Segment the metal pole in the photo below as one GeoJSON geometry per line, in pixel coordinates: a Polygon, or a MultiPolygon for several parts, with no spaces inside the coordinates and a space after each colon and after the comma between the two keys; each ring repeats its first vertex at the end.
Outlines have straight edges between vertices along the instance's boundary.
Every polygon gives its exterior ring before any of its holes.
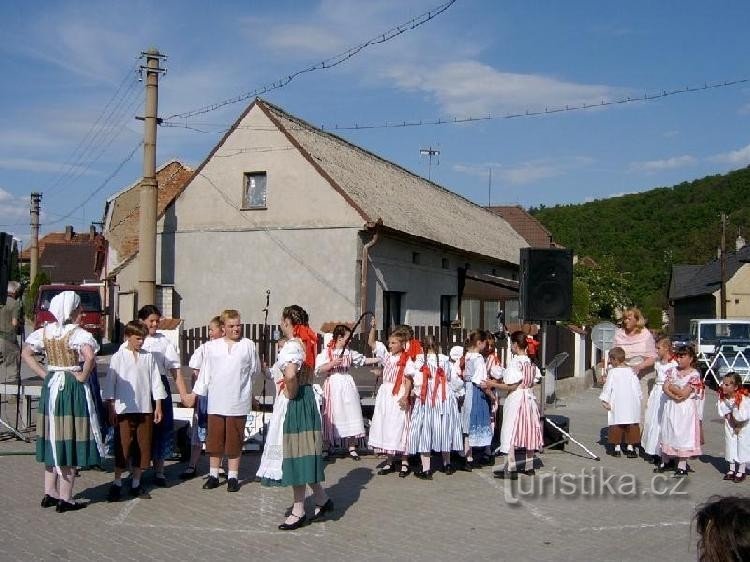
{"type": "Polygon", "coordinates": [[[39,229],[40,204],[42,197],[41,193],[35,192],[31,194],[31,206],[30,210],[31,222],[30,262],[30,283],[33,283],[38,273],[39,248],[38,250],[39,229]]]}
{"type": "Polygon", "coordinates": [[[159,67],[160,60],[166,58],[155,49],[140,54],[146,58],[146,65],[140,68],[145,74],[146,96],[144,118],[144,146],[143,177],[140,194],[139,239],[139,256],[138,307],[155,303],[156,273],[156,252],[157,200],[156,153],[158,97],[158,78],[163,69],[159,67]]]}
{"type": "Polygon", "coordinates": [[[539,408],[540,417],[545,418],[546,394],[546,379],[547,375],[546,364],[546,357],[547,339],[546,320],[541,322],[542,342],[540,364],[542,372],[541,398],[539,408]]]}
{"type": "Polygon", "coordinates": [[[722,212],[721,215],[721,238],[720,261],[720,274],[721,278],[720,293],[720,319],[726,319],[727,315],[726,304],[727,300],[726,295],[726,218],[726,214],[722,212]]]}

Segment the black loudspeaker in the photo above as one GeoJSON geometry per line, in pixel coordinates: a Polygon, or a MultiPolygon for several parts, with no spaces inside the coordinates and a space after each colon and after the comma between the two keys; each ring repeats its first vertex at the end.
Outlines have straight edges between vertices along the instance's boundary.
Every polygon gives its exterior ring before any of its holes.
{"type": "Polygon", "coordinates": [[[11,252],[13,236],[0,231],[0,304],[5,305],[7,298],[7,286],[10,279],[11,267],[11,252]]]}
{"type": "MultiPolygon", "coordinates": [[[[542,419],[543,431],[543,438],[544,446],[552,449],[563,450],[568,439],[557,429],[542,419]]],[[[570,433],[570,422],[569,417],[557,415],[548,415],[547,418],[554,423],[561,429],[567,433],[570,433]]]]}
{"type": "Polygon", "coordinates": [[[572,274],[573,270],[572,255],[572,250],[565,249],[529,248],[522,248],[520,252],[520,292],[519,296],[520,306],[519,317],[526,321],[560,321],[569,320],[571,315],[572,297],[572,274]]]}

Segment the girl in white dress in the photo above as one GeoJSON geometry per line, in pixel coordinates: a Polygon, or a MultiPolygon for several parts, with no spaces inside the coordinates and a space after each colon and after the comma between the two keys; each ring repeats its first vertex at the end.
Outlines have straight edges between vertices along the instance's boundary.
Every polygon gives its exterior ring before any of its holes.
{"type": "Polygon", "coordinates": [[[675,352],[677,367],[670,369],[667,373],[663,389],[667,399],[663,412],[661,438],[662,461],[654,472],[664,472],[668,458],[673,456],[679,460],[675,476],[680,477],[688,476],[687,460],[702,453],[700,441],[699,410],[699,401],[703,387],[699,372],[695,369],[696,355],[692,346],[680,346],[675,352]]]}
{"type": "Polygon", "coordinates": [[[469,335],[466,342],[464,355],[460,362],[460,374],[464,382],[465,397],[461,414],[462,432],[464,436],[464,450],[465,462],[461,468],[466,471],[470,471],[475,468],[481,468],[481,463],[475,461],[473,457],[474,447],[483,450],[491,444],[492,437],[491,420],[491,413],[494,396],[489,388],[481,386],[488,379],[485,360],[482,354],[486,346],[486,332],[482,330],[473,330],[469,335]]]}
{"type": "Polygon", "coordinates": [[[376,358],[369,358],[351,349],[342,349],[351,332],[347,326],[340,324],[334,327],[331,342],[316,358],[315,375],[327,375],[323,386],[324,402],[322,415],[323,427],[324,450],[344,443],[348,446],[349,456],[356,461],[361,460],[356,448],[357,441],[365,436],[365,432],[359,392],[350,371],[352,366],[358,367],[377,364],[381,361],[376,358]]]}
{"type": "Polygon", "coordinates": [[[496,478],[516,478],[518,466],[523,466],[523,472],[528,475],[534,475],[533,463],[535,451],[541,451],[543,444],[542,431],[539,411],[533,391],[533,386],[541,380],[541,372],[531,361],[527,354],[528,341],[524,332],[516,331],[510,337],[512,357],[507,367],[503,372],[502,383],[490,379],[485,382],[483,387],[509,391],[503,406],[503,421],[501,429],[501,438],[500,451],[507,455],[506,463],[502,470],[494,473],[496,478]],[[516,449],[523,450],[520,461],[516,459],[516,449]]]}
{"type": "MultiPolygon", "coordinates": [[[[379,476],[395,472],[394,459],[396,454],[401,454],[401,468],[398,476],[405,478],[410,472],[406,453],[408,445],[410,406],[410,396],[413,385],[413,379],[417,372],[414,363],[406,353],[405,348],[410,336],[406,330],[395,330],[388,339],[388,350],[378,341],[374,347],[375,352],[383,367],[382,383],[378,390],[369,436],[369,446],[379,452],[384,452],[387,456],[386,462],[378,471],[379,476]]],[[[371,332],[376,329],[374,320],[371,326],[371,332]]]]}
{"type": "Polygon", "coordinates": [[[633,368],[626,364],[626,357],[624,349],[620,347],[614,347],[609,352],[608,356],[611,367],[608,371],[605,384],[599,398],[602,402],[603,407],[608,411],[608,443],[614,447],[610,453],[614,457],[622,456],[621,445],[623,441],[628,445],[625,453],[628,458],[637,458],[637,452],[634,447],[640,442],[640,422],[642,393],[640,383],[633,368]]]}
{"type": "Polygon", "coordinates": [[[655,365],[656,376],[653,389],[649,395],[644,421],[644,426],[642,438],[642,446],[645,454],[656,464],[661,457],[661,450],[659,445],[664,405],[667,399],[663,391],[663,386],[667,371],[677,366],[677,362],[672,358],[672,347],[671,340],[666,336],[660,336],[656,342],[657,358],[655,365]]]}
{"type": "Polygon", "coordinates": [[[724,420],[725,446],[725,458],[729,463],[729,469],[723,479],[738,482],[744,481],[746,477],[746,466],[750,459],[750,423],[750,398],[748,398],[748,391],[742,386],[742,378],[737,373],[731,372],[723,377],[717,406],[719,414],[724,420]]]}
{"type": "Polygon", "coordinates": [[[419,479],[432,480],[431,451],[442,453],[443,463],[443,471],[449,474],[454,473],[450,460],[451,450],[462,450],[462,438],[460,416],[456,399],[450,388],[451,367],[448,357],[439,353],[439,342],[432,336],[427,336],[422,345],[424,351],[416,360],[417,375],[414,380],[414,403],[411,415],[409,447],[409,454],[420,454],[422,467],[421,471],[414,473],[419,479]]]}

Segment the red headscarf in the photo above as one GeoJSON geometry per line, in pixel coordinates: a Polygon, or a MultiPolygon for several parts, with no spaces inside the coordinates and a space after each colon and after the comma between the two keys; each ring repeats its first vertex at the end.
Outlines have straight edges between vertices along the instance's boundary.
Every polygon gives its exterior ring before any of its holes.
{"type": "Polygon", "coordinates": [[[416,361],[417,356],[424,353],[421,342],[416,339],[412,339],[407,343],[408,351],[408,356],[414,361],[416,361]]]}
{"type": "Polygon", "coordinates": [[[304,364],[314,370],[316,357],[317,343],[317,335],[309,326],[300,324],[294,326],[293,333],[293,337],[301,339],[305,352],[305,357],[304,364]]]}

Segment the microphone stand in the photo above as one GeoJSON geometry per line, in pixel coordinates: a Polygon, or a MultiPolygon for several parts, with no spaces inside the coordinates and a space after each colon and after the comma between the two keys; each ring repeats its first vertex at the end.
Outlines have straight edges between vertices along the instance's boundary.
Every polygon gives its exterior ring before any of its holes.
{"type": "MultiPolygon", "coordinates": [[[[268,317],[270,301],[270,289],[266,289],[266,297],[265,308],[263,309],[264,315],[263,337],[264,339],[262,363],[268,368],[270,368],[267,363],[270,357],[270,336],[268,328],[268,317]]],[[[266,438],[266,427],[265,423],[266,405],[266,390],[267,376],[265,372],[263,374],[263,381],[262,398],[263,402],[261,407],[262,415],[262,449],[265,450],[266,438]]]]}

